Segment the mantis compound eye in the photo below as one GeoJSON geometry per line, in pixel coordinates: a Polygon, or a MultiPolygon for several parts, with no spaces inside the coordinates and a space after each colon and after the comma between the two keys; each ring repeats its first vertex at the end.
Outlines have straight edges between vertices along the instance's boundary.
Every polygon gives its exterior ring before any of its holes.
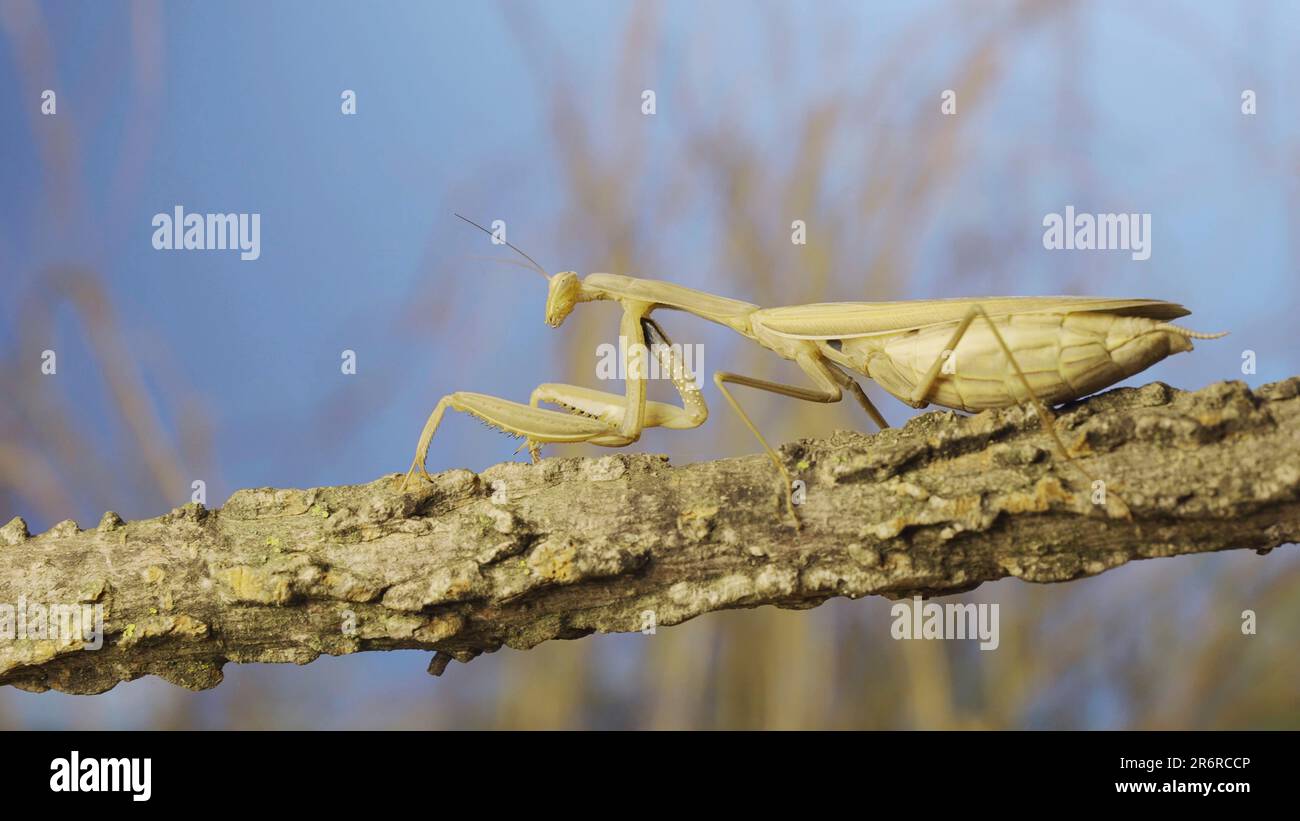
{"type": "Polygon", "coordinates": [[[546,322],[553,327],[558,327],[570,313],[579,300],[580,284],[576,272],[569,271],[557,274],[551,278],[549,288],[546,312],[546,322]]]}

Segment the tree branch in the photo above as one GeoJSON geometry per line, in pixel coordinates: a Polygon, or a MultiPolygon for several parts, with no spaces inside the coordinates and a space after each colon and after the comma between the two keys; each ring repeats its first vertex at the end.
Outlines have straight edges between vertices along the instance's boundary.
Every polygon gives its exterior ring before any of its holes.
{"type": "Polygon", "coordinates": [[[238,490],[219,511],[191,504],[154,519],[125,523],[109,512],[95,530],[81,531],[69,520],[34,538],[20,518],[0,529],[0,684],[94,694],[149,673],[194,690],[216,686],[225,662],[309,662],[320,656],[411,647],[437,651],[429,672],[501,647],[530,648],[546,640],[677,624],[709,611],[764,605],[810,609],[831,597],[951,595],[1009,575],[1035,582],[1060,582],[1096,574],[1132,560],[1238,548],[1268,549],[1300,538],[1300,377],[1255,390],[1230,381],[1185,394],[1158,383],[1103,394],[1064,409],[1057,427],[1079,464],[1056,460],[1033,412],[1017,408],[969,417],[934,412],[875,436],[846,432],[784,446],[786,462],[807,487],[798,533],[784,515],[776,473],[762,455],[671,468],[662,456],[627,454],[495,465],[482,474],[451,470],[403,495],[394,476],[350,487],[238,490]],[[86,651],[81,637],[39,637],[33,607],[74,603],[104,606],[103,648],[86,651]],[[1094,504],[1096,490],[1079,468],[1105,483],[1106,504],[1094,504]]]}

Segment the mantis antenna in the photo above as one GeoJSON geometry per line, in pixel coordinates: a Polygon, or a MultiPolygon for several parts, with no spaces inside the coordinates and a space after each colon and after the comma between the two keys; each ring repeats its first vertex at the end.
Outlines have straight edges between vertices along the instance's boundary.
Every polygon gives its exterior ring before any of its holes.
{"type": "Polygon", "coordinates": [[[458,256],[453,259],[459,260],[463,259],[485,261],[517,267],[532,271],[538,270],[535,266],[515,259],[510,258],[476,254],[466,254],[468,255],[458,256]]]}
{"type": "MultiPolygon", "coordinates": [[[[551,277],[540,264],[535,261],[532,257],[508,241],[504,241],[506,245],[531,263],[534,270],[541,274],[549,281],[551,277]]],[[[477,223],[458,213],[454,213],[454,216],[489,235],[495,238],[495,234],[477,223]]]]}

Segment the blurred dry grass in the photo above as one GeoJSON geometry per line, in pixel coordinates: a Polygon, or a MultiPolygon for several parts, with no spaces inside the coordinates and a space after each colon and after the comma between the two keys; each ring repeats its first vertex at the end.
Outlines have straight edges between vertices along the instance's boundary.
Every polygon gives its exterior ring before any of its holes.
{"type": "MultiPolygon", "coordinates": [[[[618,47],[619,62],[606,77],[586,77],[536,35],[543,24],[514,3],[503,9],[546,97],[555,167],[562,170],[563,194],[529,213],[530,234],[549,226],[559,247],[578,249],[586,269],[664,278],[765,304],[912,297],[916,243],[975,154],[968,117],[937,120],[925,70],[941,41],[965,43],[959,64],[948,67],[963,111],[975,111],[998,92],[1009,54],[1026,32],[1047,30],[1057,37],[1064,60],[1078,53],[1072,3],[955,4],[918,18],[859,74],[832,19],[820,31],[816,71],[827,77],[853,76],[852,88],[809,97],[795,91],[786,69],[796,63],[785,5],[762,6],[769,73],[750,77],[752,89],[721,108],[687,79],[727,75],[710,44],[726,33],[726,21],[706,20],[668,51],[655,3],[635,4],[618,47]],[[675,86],[656,89],[673,127],[666,141],[652,141],[634,104],[648,76],[676,76],[675,86]],[[787,230],[795,217],[808,221],[809,245],[793,247],[787,230]],[[776,119],[778,133],[741,125],[776,119]],[[665,59],[682,60],[682,71],[664,72],[665,59]]],[[[1106,721],[1133,727],[1298,727],[1296,625],[1300,623],[1300,563],[1270,560],[1268,575],[1249,554],[1164,562],[1051,589],[1003,581],[966,597],[1002,603],[1001,649],[983,654],[955,643],[892,642],[887,602],[834,602],[810,612],[761,610],[719,614],[643,637],[547,644],[526,653],[502,651],[492,692],[442,691],[440,716],[413,715],[413,724],[515,728],[642,727],[665,728],[942,728],[1075,727],[1106,721]],[[1268,615],[1258,637],[1242,639],[1236,614],[1248,606],[1268,615]]],[[[142,516],[169,505],[197,468],[212,475],[211,432],[199,397],[170,364],[125,354],[143,349],[119,325],[92,259],[81,266],[28,272],[14,298],[21,304],[15,345],[3,353],[5,373],[20,375],[0,409],[0,507],[58,520],[74,508],[105,508],[105,487],[134,501],[142,516]],[[32,388],[33,368],[56,327],[95,358],[111,418],[95,419],[32,388]]],[[[55,227],[81,221],[88,208],[70,116],[30,122],[50,148],[43,165],[55,227]]],[[[777,441],[867,425],[854,408],[812,406],[763,396],[745,397],[757,423],[777,441]]],[[[295,721],[282,707],[296,696],[267,684],[272,675],[247,677],[219,698],[222,726],[276,726],[295,721]]],[[[25,1],[0,4],[0,20],[30,93],[53,59],[37,6],[25,1]]],[[[646,438],[681,461],[755,449],[747,433],[716,400],[707,435],[646,438]]],[[[569,373],[549,372],[537,380],[590,381],[590,351],[617,332],[609,312],[579,311],[564,328],[569,373]]],[[[798,378],[761,350],[705,330],[711,365],[773,378],[798,378]]],[[[132,15],[131,55],[145,89],[161,61],[159,31],[147,10],[132,15]]],[[[108,199],[125,197],[147,145],[156,113],[142,103],[108,199]]],[[[989,269],[992,244],[961,244],[944,286],[956,288],[989,269]]],[[[199,723],[184,693],[158,707],[154,724],[182,728],[199,723]]],[[[460,290],[412,300],[411,316],[476,297],[460,290]]],[[[1078,107],[1062,106],[1058,128],[1074,140],[1089,118],[1078,107]]],[[[1072,154],[1069,173],[1077,186],[1099,185],[1094,171],[1072,154]]],[[[342,424],[337,408],[305,423],[328,428],[342,424]]],[[[676,341],[693,341],[694,324],[673,317],[668,328],[690,329],[676,341]]],[[[886,414],[899,421],[902,413],[882,398],[886,414]]]]}

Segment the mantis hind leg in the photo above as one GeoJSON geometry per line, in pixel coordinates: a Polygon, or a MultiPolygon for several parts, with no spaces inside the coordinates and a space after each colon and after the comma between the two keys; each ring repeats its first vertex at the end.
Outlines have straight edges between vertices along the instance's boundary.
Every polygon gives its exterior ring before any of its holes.
{"type": "MultiPolygon", "coordinates": [[[[1040,400],[1013,353],[995,324],[983,308],[978,304],[972,305],[958,325],[945,347],[945,353],[955,355],[957,345],[976,318],[982,318],[991,330],[998,345],[1012,367],[1019,382],[1024,389],[1038,415],[1044,430],[1054,445],[1058,454],[1064,461],[1072,463],[1090,483],[1095,484],[1097,480],[1076,460],[1072,457],[1057,432],[1055,426],[1056,418],[1047,406],[1040,400]]],[[[946,359],[941,354],[929,368],[910,396],[911,405],[923,408],[927,403],[926,399],[946,359]]],[[[1131,512],[1126,502],[1116,493],[1111,493],[1121,504],[1125,518],[1131,518],[1131,512]]]]}
{"type": "Polygon", "coordinates": [[[809,355],[801,355],[794,360],[817,385],[813,390],[759,379],[729,372],[715,372],[713,380],[725,398],[759,442],[778,471],[785,485],[785,502],[787,510],[797,529],[800,525],[792,503],[793,482],[782,461],[726,386],[728,382],[811,402],[830,403],[839,401],[842,397],[841,380],[827,363],[818,357],[809,355]]]}

